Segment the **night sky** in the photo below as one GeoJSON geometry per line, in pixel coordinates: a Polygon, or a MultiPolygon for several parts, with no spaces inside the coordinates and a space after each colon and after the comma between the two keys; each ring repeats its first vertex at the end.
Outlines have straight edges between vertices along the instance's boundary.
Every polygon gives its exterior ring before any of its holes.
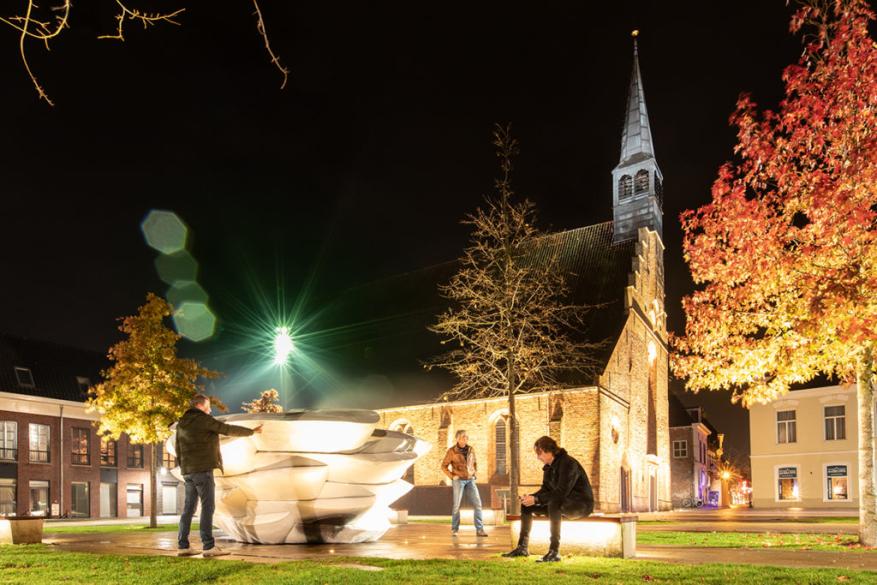
{"type": "MultiPolygon", "coordinates": [[[[114,318],[134,312],[147,291],[165,292],[153,265],[156,253],[146,246],[138,225],[151,208],[177,212],[192,229],[191,251],[200,264],[200,279],[220,320],[220,334],[208,344],[184,344],[184,352],[206,358],[235,355],[232,331],[246,331],[258,295],[308,312],[347,290],[458,257],[468,234],[458,221],[490,192],[496,167],[489,136],[494,122],[511,122],[522,147],[514,181],[517,192],[537,203],[543,229],[567,229],[611,219],[610,169],[618,162],[622,118],[631,66],[631,29],[640,28],[640,58],[657,157],[665,178],[665,241],[667,245],[667,303],[673,330],[681,330],[680,297],[692,288],[680,253],[679,211],[705,203],[718,166],[731,156],[735,136],[727,121],[740,91],[751,91],[760,104],[774,106],[781,95],[780,71],[799,56],[800,41],[788,33],[789,10],[783,1],[553,3],[262,2],[272,46],[292,72],[286,90],[263,50],[247,0],[217,3],[191,3],[177,27],[161,23],[147,31],[129,24],[126,43],[94,38],[114,28],[112,1],[76,3],[70,26],[48,53],[35,42],[28,47],[32,66],[57,106],[40,103],[19,62],[17,34],[1,27],[0,215],[0,331],[104,351],[117,337],[114,318]]],[[[748,440],[738,407],[726,408],[726,395],[704,399],[717,425],[732,428],[728,442],[748,440]]],[[[405,400],[398,388],[380,400],[405,400]]]]}

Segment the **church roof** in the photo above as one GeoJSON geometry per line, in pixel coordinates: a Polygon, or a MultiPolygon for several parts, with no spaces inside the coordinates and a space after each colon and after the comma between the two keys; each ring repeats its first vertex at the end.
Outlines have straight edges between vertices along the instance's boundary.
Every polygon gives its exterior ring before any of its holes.
{"type": "MultiPolygon", "coordinates": [[[[321,335],[320,343],[332,356],[333,362],[346,365],[348,373],[362,376],[373,374],[391,376],[400,372],[419,372],[421,362],[444,351],[439,336],[426,329],[436,321],[436,316],[448,306],[448,301],[439,295],[438,286],[448,282],[459,266],[455,260],[373,282],[347,291],[327,305],[318,325],[326,334],[321,335]]],[[[585,317],[585,334],[590,342],[609,341],[597,357],[602,364],[606,363],[626,320],[625,293],[637,241],[613,242],[612,221],[545,235],[535,260],[555,249],[559,255],[561,269],[569,275],[571,302],[596,306],[585,317]]],[[[448,380],[445,378],[430,387],[446,389],[448,380]]],[[[591,384],[593,380],[580,380],[581,384],[591,384]]]]}
{"type": "Polygon", "coordinates": [[[638,57],[638,48],[636,38],[636,31],[634,31],[634,46],[633,67],[630,82],[624,121],[619,166],[626,166],[655,156],[654,145],[651,133],[638,57]]]}

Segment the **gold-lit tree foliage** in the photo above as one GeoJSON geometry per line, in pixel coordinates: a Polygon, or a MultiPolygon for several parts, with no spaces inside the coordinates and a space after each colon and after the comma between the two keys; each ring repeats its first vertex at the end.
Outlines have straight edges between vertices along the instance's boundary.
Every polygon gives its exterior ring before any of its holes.
{"type": "MultiPolygon", "coordinates": [[[[107,354],[112,366],[102,372],[102,381],[89,389],[87,409],[100,415],[97,427],[98,434],[116,439],[124,432],[132,444],[153,445],[152,463],[150,467],[152,506],[150,517],[152,527],[156,526],[156,477],[160,445],[171,435],[171,427],[189,408],[191,397],[204,390],[202,380],[216,378],[218,374],[201,366],[197,361],[178,357],[176,345],[181,336],[165,325],[165,320],[172,315],[172,308],[167,301],[150,292],[136,315],[122,318],[119,329],[126,337],[111,347],[107,354]]],[[[211,396],[211,401],[222,411],[226,406],[211,396]]]]}
{"type": "MultiPolygon", "coordinates": [[[[21,0],[24,5],[21,14],[5,17],[0,16],[0,23],[8,25],[19,33],[19,50],[23,66],[39,97],[50,105],[54,104],[36,76],[29,63],[27,53],[27,41],[38,41],[49,51],[50,44],[70,26],[70,17],[73,6],[72,0],[57,0],[59,4],[52,6],[42,7],[34,0],[21,0]]],[[[163,12],[149,12],[131,7],[127,1],[115,0],[117,12],[115,18],[118,24],[115,33],[98,35],[98,39],[125,41],[125,26],[128,21],[138,23],[145,28],[161,23],[179,25],[178,17],[186,11],[185,7],[163,12]]],[[[257,0],[250,0],[253,6],[257,32],[261,38],[272,65],[278,69],[282,76],[281,90],[286,86],[289,72],[272,49],[260,6],[257,0]]]]}
{"type": "Polygon", "coordinates": [[[682,213],[683,250],[698,290],[682,301],[686,316],[685,336],[674,339],[673,368],[691,390],[725,390],[745,405],[770,402],[789,392],[790,387],[823,374],[857,384],[860,539],[864,545],[877,546],[877,501],[874,478],[874,355],[877,338],[877,47],[868,30],[875,16],[864,0],[810,1],[803,3],[792,18],[791,30],[807,33],[800,62],[784,69],[785,96],[777,110],[759,110],[749,96],[742,95],[731,121],[737,128],[736,160],[722,167],[712,189],[712,201],[698,210],[682,213]]]}
{"type": "Polygon", "coordinates": [[[280,404],[278,391],[272,388],[261,392],[259,398],[253,400],[242,404],[242,410],[247,413],[282,413],[283,409],[280,404]]]}
{"type": "Polygon", "coordinates": [[[584,317],[589,307],[570,303],[567,276],[560,266],[558,245],[535,227],[535,207],[530,201],[515,201],[511,183],[512,159],[518,152],[518,142],[511,136],[509,127],[497,125],[494,132],[494,143],[501,171],[495,182],[496,193],[462,222],[472,229],[470,244],[459,261],[460,267],[449,283],[440,287],[441,294],[451,302],[451,307],[440,315],[431,329],[452,349],[425,363],[426,368],[442,368],[452,373],[458,382],[439,398],[444,401],[507,396],[510,428],[510,458],[509,473],[512,505],[517,511],[519,479],[519,435],[515,399],[518,394],[563,388],[575,374],[592,374],[596,366],[593,352],[602,344],[583,341],[584,317]]]}

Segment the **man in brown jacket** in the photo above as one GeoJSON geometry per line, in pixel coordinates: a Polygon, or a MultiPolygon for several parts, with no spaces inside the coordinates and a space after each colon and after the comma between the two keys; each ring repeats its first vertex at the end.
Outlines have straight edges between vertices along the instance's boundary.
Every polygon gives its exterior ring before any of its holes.
{"type": "Polygon", "coordinates": [[[456,435],[456,444],[449,448],[442,462],[442,470],[452,481],[453,490],[452,515],[452,535],[454,536],[458,533],[460,521],[460,507],[464,492],[468,493],[469,497],[474,509],[474,520],[477,536],[486,538],[487,534],[483,529],[482,505],[476,482],[477,464],[474,449],[468,445],[468,436],[465,430],[457,430],[456,435]]]}

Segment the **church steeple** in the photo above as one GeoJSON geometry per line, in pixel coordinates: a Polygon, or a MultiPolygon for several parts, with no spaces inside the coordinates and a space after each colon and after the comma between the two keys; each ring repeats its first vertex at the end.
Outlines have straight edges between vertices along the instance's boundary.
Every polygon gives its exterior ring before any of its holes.
{"type": "Polygon", "coordinates": [[[614,241],[621,241],[637,237],[638,228],[647,227],[662,235],[662,175],[656,160],[638,58],[637,31],[633,31],[633,63],[622,134],[620,162],[613,171],[613,201],[614,241]]]}

